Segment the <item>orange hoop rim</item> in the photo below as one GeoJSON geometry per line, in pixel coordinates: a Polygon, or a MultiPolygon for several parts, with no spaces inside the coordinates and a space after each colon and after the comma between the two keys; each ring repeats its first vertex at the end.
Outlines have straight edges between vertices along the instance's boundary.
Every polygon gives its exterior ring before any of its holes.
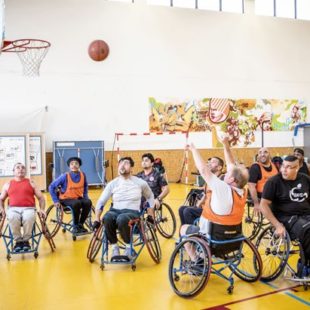
{"type": "Polygon", "coordinates": [[[18,53],[27,51],[29,49],[34,50],[32,49],[36,49],[49,48],[51,45],[51,43],[45,40],[37,39],[16,39],[18,40],[8,41],[7,40],[3,41],[3,46],[1,52],[13,52],[18,53]],[[31,42],[36,42],[40,44],[37,46],[30,46],[31,42]]]}

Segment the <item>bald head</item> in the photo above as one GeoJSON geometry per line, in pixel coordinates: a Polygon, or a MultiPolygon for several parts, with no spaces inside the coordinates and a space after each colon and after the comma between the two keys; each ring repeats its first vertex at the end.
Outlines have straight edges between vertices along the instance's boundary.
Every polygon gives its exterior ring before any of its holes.
{"type": "Polygon", "coordinates": [[[259,149],[258,154],[258,160],[257,158],[258,162],[259,162],[264,165],[269,165],[271,161],[271,158],[270,153],[268,149],[269,148],[262,147],[264,148],[259,149]]]}

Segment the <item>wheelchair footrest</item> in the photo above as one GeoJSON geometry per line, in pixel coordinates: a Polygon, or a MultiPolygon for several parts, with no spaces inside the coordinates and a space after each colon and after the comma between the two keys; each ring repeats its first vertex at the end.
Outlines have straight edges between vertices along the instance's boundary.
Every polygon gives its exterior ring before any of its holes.
{"type": "Polygon", "coordinates": [[[119,255],[111,257],[111,262],[130,262],[130,258],[128,256],[122,255],[119,255]]]}
{"type": "Polygon", "coordinates": [[[286,280],[291,280],[289,281],[304,283],[309,283],[310,285],[310,277],[298,278],[300,277],[285,277],[286,280]]]}

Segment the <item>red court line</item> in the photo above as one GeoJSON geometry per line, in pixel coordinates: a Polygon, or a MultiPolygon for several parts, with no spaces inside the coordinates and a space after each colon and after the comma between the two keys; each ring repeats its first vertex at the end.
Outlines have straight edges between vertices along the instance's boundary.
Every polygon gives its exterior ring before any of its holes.
{"type": "Polygon", "coordinates": [[[293,289],[300,286],[301,285],[293,285],[295,286],[280,289],[274,290],[276,291],[269,292],[262,294],[246,298],[230,302],[225,304],[219,305],[212,307],[202,309],[205,310],[219,310],[230,309],[225,307],[233,304],[240,303],[246,301],[263,297],[270,295],[279,293],[280,292],[293,289]]]}

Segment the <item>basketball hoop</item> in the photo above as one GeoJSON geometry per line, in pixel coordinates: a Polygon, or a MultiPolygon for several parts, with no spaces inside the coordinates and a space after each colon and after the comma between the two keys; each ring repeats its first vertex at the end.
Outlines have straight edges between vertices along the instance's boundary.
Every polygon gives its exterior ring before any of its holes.
{"type": "Polygon", "coordinates": [[[33,76],[39,76],[40,72],[39,73],[40,66],[42,61],[46,55],[51,45],[50,42],[38,39],[19,39],[12,41],[4,41],[3,45],[2,52],[13,52],[17,54],[23,66],[23,75],[32,77],[33,76]]]}

